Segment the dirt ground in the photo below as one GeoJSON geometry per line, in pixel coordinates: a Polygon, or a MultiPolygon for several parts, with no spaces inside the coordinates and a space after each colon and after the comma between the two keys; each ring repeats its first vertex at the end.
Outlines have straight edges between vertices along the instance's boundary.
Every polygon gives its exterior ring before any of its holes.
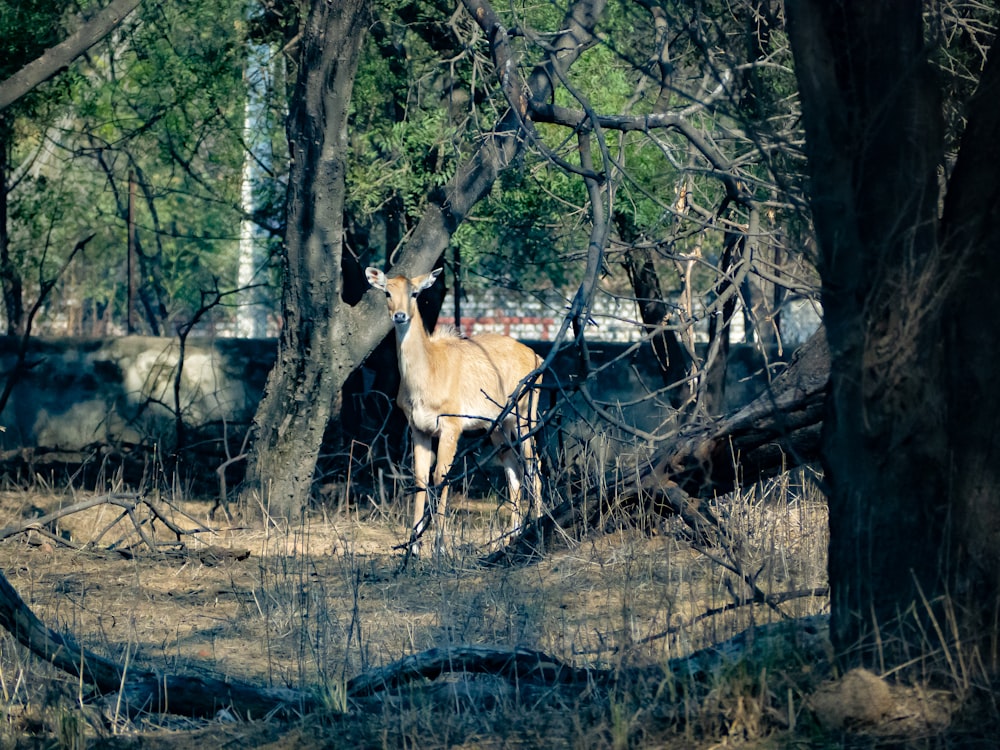
{"type": "MultiPolygon", "coordinates": [[[[732,551],[696,552],[680,529],[665,523],[657,533],[620,527],[572,541],[535,564],[519,568],[485,568],[478,563],[496,521],[490,503],[457,502],[446,556],[404,564],[402,516],[353,510],[331,518],[318,513],[294,529],[241,528],[207,520],[208,503],[157,500],[156,507],[184,532],[180,537],[140,503],[131,519],[119,505],[103,503],[40,528],[12,534],[0,541],[0,569],[42,621],[92,650],[126,665],[173,674],[201,674],[258,685],[316,689],[330,705],[330,713],[289,722],[273,717],[235,716],[223,709],[207,721],[160,715],[126,716],[113,695],[81,710],[75,704],[81,686],[30,656],[6,636],[0,643],[0,687],[6,708],[0,743],[4,747],[275,747],[537,747],[707,746],[729,736],[758,741],[807,717],[791,688],[778,701],[788,714],[781,722],[765,721],[770,694],[756,675],[715,695],[711,722],[683,720],[683,713],[705,707],[657,709],[670,685],[646,686],[632,693],[532,696],[530,704],[507,685],[480,680],[476,686],[442,680],[442,691],[386,697],[376,709],[345,706],[343,686],[352,676],[433,647],[466,644],[530,647],[578,666],[639,669],[659,665],[783,615],[762,605],[731,607],[742,586],[732,573],[732,551]],[[755,722],[749,721],[743,698],[759,703],[755,722]]],[[[786,494],[779,499],[749,495],[724,513],[741,540],[739,565],[756,571],[758,584],[768,592],[805,590],[825,584],[826,510],[816,496],[786,494]]],[[[0,511],[9,529],[62,507],[102,496],[15,490],[0,493],[0,511]]],[[[796,617],[823,612],[824,598],[803,596],[780,605],[784,615],[796,617]]]]}

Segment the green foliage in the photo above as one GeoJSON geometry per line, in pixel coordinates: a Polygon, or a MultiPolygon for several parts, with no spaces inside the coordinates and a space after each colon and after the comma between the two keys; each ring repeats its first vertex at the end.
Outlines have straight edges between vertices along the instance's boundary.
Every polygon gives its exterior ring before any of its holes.
{"type": "MultiPolygon", "coordinates": [[[[435,2],[385,3],[376,8],[377,19],[368,37],[356,77],[352,99],[351,160],[348,176],[349,214],[358,223],[392,223],[398,236],[405,234],[423,212],[429,192],[444,185],[450,179],[467,148],[470,133],[463,129],[463,118],[450,107],[451,92],[468,76],[467,65],[441,66],[441,56],[458,56],[457,39],[443,31],[441,21],[450,10],[435,2]]],[[[368,248],[390,253],[393,248],[368,248]]]]}
{"type": "MultiPolygon", "coordinates": [[[[242,78],[250,40],[283,44],[292,38],[297,8],[270,2],[247,15],[245,3],[166,0],[141,10],[58,82],[65,96],[18,120],[13,166],[36,164],[12,194],[12,250],[29,279],[46,275],[82,234],[97,231],[76,277],[93,309],[108,308],[115,320],[123,319],[125,218],[129,171],[139,179],[138,223],[146,292],[166,308],[167,329],[191,316],[205,288],[234,286],[244,146],[242,128],[247,89],[242,78]]],[[[482,36],[470,19],[442,0],[383,0],[375,4],[352,96],[347,220],[353,248],[376,261],[403,242],[426,208],[428,196],[446,184],[505,108],[482,36]]],[[[661,90],[653,75],[658,52],[649,10],[634,3],[611,0],[599,25],[598,38],[568,71],[568,87],[556,82],[555,103],[605,114],[639,114],[688,107],[705,98],[724,69],[738,69],[751,52],[782,62],[783,32],[773,29],[758,52],[747,51],[749,18],[742,5],[696,8],[679,1],[659,6],[669,30],[670,87],[661,90]]],[[[548,154],[578,165],[576,134],[563,126],[538,124],[539,143],[531,143],[453,238],[463,258],[467,286],[569,287],[579,282],[589,230],[588,198],[581,179],[553,162],[548,154]]],[[[603,132],[609,162],[595,144],[593,158],[614,186],[613,225],[624,241],[651,243],[667,253],[658,270],[667,290],[680,288],[673,257],[695,255],[703,259],[694,279],[700,294],[717,280],[710,268],[722,249],[722,232],[705,218],[722,204],[725,188],[703,156],[677,131],[619,133],[610,129],[603,132]],[[682,190],[702,213],[676,208],[682,190]]],[[[780,149],[769,150],[769,161],[746,157],[751,146],[739,132],[752,117],[757,124],[781,121],[795,84],[790,69],[774,63],[754,70],[746,85],[755,95],[741,100],[738,90],[685,117],[728,160],[739,161],[741,174],[758,201],[772,198],[775,172],[801,167],[780,149]]],[[[565,8],[550,2],[494,6],[510,29],[519,29],[512,42],[525,72],[544,58],[546,42],[561,30],[565,8]]],[[[23,57],[61,36],[59,14],[42,3],[0,1],[5,26],[4,43],[23,57]],[[48,28],[51,38],[32,38],[30,28],[48,28]]],[[[275,157],[270,178],[257,185],[258,220],[280,236],[283,206],[281,105],[274,103],[266,122],[275,157]]],[[[608,251],[609,271],[617,267],[614,242],[608,251]]],[[[744,222],[746,217],[729,209],[726,220],[744,222]]],[[[65,298],[81,296],[66,286],[65,298]]]]}
{"type": "MultiPolygon", "coordinates": [[[[201,303],[201,292],[219,283],[222,288],[234,288],[240,221],[240,184],[245,151],[242,130],[246,92],[242,74],[247,54],[245,4],[234,0],[210,3],[169,0],[141,6],[123,25],[55,81],[68,90],[70,99],[18,116],[13,139],[12,172],[23,175],[10,192],[11,249],[28,279],[49,277],[78,239],[93,232],[98,233],[62,283],[61,296],[53,300],[48,330],[57,331],[68,313],[62,306],[82,306],[84,317],[123,321],[125,299],[126,221],[130,173],[137,179],[136,226],[142,255],[140,287],[168,334],[175,323],[187,320],[201,303]]],[[[40,22],[46,3],[32,3],[31,22],[61,38],[65,34],[54,21],[40,22]]],[[[11,5],[0,4],[6,29],[11,5]]],[[[22,44],[26,57],[41,51],[22,44]]],[[[280,119],[271,117],[270,127],[280,131],[280,119]]],[[[274,215],[262,215],[260,220],[276,225],[274,215]]],[[[273,208],[277,202],[265,195],[265,202],[273,208]]],[[[5,45],[18,41],[3,34],[5,45]]],[[[279,131],[273,140],[282,148],[279,131]]]]}
{"type": "Polygon", "coordinates": [[[586,242],[587,232],[582,223],[584,216],[575,208],[583,200],[581,184],[561,171],[541,165],[531,170],[511,170],[503,173],[492,193],[477,210],[476,219],[461,226],[453,239],[461,251],[463,263],[468,270],[467,287],[471,289],[499,286],[528,289],[555,285],[558,289],[580,282],[581,264],[565,262],[567,254],[586,242]]]}
{"type": "MultiPolygon", "coordinates": [[[[43,0],[0,0],[0,80],[5,80],[61,40],[66,34],[63,21],[70,11],[66,4],[47,2],[43,0]]],[[[44,87],[32,91],[16,102],[0,117],[0,139],[7,148],[11,137],[12,122],[20,116],[33,116],[47,106],[65,99],[75,82],[75,75],[69,74],[58,77],[44,87]]]]}
{"type": "Polygon", "coordinates": [[[0,80],[6,79],[45,50],[59,41],[62,34],[61,23],[64,7],[46,0],[1,0],[0,5],[0,80]]]}
{"type": "Polygon", "coordinates": [[[373,214],[383,207],[395,196],[400,196],[407,216],[413,219],[418,217],[423,207],[427,191],[445,184],[455,171],[457,155],[452,145],[445,112],[438,110],[430,110],[398,122],[383,122],[373,129],[358,135],[354,140],[354,149],[349,180],[352,187],[352,209],[363,215],[373,214]]]}

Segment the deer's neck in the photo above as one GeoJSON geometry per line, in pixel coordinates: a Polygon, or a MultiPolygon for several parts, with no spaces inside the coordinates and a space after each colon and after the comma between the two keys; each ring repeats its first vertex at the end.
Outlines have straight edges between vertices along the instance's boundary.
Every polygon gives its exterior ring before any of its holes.
{"type": "Polygon", "coordinates": [[[420,313],[416,310],[406,324],[396,326],[397,349],[401,382],[410,390],[412,385],[424,382],[430,371],[430,337],[425,328],[420,313]]]}

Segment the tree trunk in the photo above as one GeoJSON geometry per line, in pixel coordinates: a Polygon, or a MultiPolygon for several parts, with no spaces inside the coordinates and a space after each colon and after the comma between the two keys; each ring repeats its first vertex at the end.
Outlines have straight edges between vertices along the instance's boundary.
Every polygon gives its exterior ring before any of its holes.
{"type": "Polygon", "coordinates": [[[998,324],[993,313],[999,294],[990,271],[997,270],[997,177],[996,48],[983,78],[978,105],[972,108],[957,168],[949,181],[947,210],[939,226],[939,172],[944,162],[940,91],[928,61],[920,4],[830,3],[820,0],[796,0],[786,5],[801,97],[812,183],[810,197],[819,244],[825,320],[831,355],[831,381],[823,439],[823,458],[830,489],[831,636],[842,661],[897,665],[928,649],[926,623],[916,621],[946,597],[966,591],[971,609],[958,613],[958,637],[986,638],[979,626],[997,603],[997,534],[1000,518],[995,431],[999,416],[997,390],[991,385],[998,324]]]}
{"type": "MultiPolygon", "coordinates": [[[[1000,162],[1000,37],[995,38],[976,93],[968,107],[968,123],[962,138],[960,153],[949,183],[942,220],[943,284],[949,297],[944,312],[944,381],[946,390],[949,479],[953,533],[950,543],[954,556],[951,591],[968,620],[968,629],[982,638],[996,637],[996,613],[1000,604],[1000,483],[1000,443],[996,435],[1000,419],[1000,400],[996,380],[997,344],[1000,340],[1000,285],[1000,176],[996,167],[1000,162]]],[[[991,647],[989,668],[998,670],[996,647],[991,647]]]]}
{"type": "Polygon", "coordinates": [[[7,187],[8,159],[13,137],[12,125],[4,114],[0,113],[0,283],[2,283],[4,310],[6,317],[6,335],[20,335],[23,330],[23,294],[20,270],[10,257],[10,238],[8,224],[8,214],[9,196],[7,187]]]}
{"type": "Polygon", "coordinates": [[[659,280],[649,249],[632,247],[625,254],[624,265],[630,279],[639,308],[644,330],[648,336],[654,359],[658,367],[664,387],[669,388],[668,398],[672,406],[679,409],[690,399],[690,389],[686,382],[690,370],[691,360],[681,343],[676,331],[663,327],[669,325],[671,314],[661,292],[659,280]]]}
{"type": "Polygon", "coordinates": [[[261,503],[267,513],[288,518],[297,515],[308,499],[317,457],[334,398],[356,363],[348,361],[346,343],[353,332],[348,317],[342,313],[340,261],[342,249],[349,104],[368,15],[366,0],[348,0],[334,4],[316,0],[310,6],[300,42],[297,79],[287,125],[291,160],[286,214],[287,224],[283,262],[283,317],[278,356],[254,420],[255,439],[249,458],[244,499],[261,503]]]}
{"type": "Polygon", "coordinates": [[[719,278],[715,288],[717,297],[728,295],[720,308],[714,311],[709,318],[709,341],[698,394],[700,411],[709,416],[716,416],[722,413],[725,398],[726,376],[731,345],[730,341],[731,325],[736,312],[739,284],[733,284],[732,272],[745,248],[745,235],[731,230],[725,234],[724,250],[719,263],[719,278]]]}

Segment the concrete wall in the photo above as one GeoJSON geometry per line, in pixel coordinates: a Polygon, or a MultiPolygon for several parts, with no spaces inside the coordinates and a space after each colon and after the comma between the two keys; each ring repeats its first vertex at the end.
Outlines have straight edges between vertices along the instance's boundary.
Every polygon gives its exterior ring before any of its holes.
{"type": "MultiPolygon", "coordinates": [[[[34,447],[78,452],[96,444],[173,444],[175,404],[179,402],[187,425],[201,427],[226,422],[236,426],[249,424],[276,352],[274,342],[228,339],[188,342],[177,401],[174,391],[180,349],[177,339],[132,336],[113,339],[34,339],[27,354],[28,371],[19,378],[7,407],[0,416],[0,447],[6,450],[34,447]]],[[[0,336],[0,369],[9,374],[16,360],[18,339],[0,336]]]]}
{"type": "MultiPolygon", "coordinates": [[[[179,353],[178,339],[135,337],[108,339],[33,339],[28,355],[29,370],[20,379],[0,419],[0,449],[6,452],[30,448],[73,452],[90,450],[96,445],[156,446],[169,451],[174,442],[175,397],[174,389],[179,353]]],[[[251,420],[277,350],[274,340],[221,339],[188,341],[182,373],[179,402],[187,428],[219,437],[225,433],[238,444],[251,420]]],[[[613,366],[602,370],[590,386],[595,398],[611,406],[638,401],[661,386],[647,346],[621,358],[628,345],[597,342],[590,348],[595,368],[621,356],[613,366]]],[[[733,347],[728,384],[728,402],[733,406],[745,403],[762,389],[759,356],[748,347],[733,347]]],[[[370,368],[357,379],[359,416],[363,421],[376,403],[388,404],[386,396],[375,397],[372,389],[386,388],[386,381],[370,368]]],[[[645,430],[655,429],[665,416],[651,401],[621,407],[624,419],[645,430]]],[[[549,382],[569,384],[575,365],[571,352],[559,355],[549,382]]],[[[0,367],[5,375],[14,366],[19,339],[0,336],[0,367]]],[[[567,420],[578,418],[577,409],[588,412],[579,402],[567,412],[567,420]]],[[[371,414],[372,421],[381,426],[383,415],[371,414]]],[[[539,344],[535,346],[544,356],[549,345],[539,344]]],[[[372,367],[393,368],[383,362],[372,367]]]]}

